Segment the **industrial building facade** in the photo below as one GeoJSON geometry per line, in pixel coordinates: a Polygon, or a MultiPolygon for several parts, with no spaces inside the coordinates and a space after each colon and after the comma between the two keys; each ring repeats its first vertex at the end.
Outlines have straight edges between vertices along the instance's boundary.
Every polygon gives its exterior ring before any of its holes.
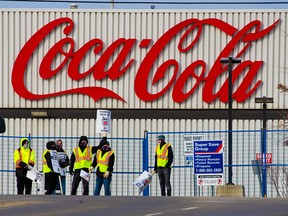
{"type": "MultiPolygon", "coordinates": [[[[78,137],[84,134],[91,137],[100,137],[96,132],[96,109],[107,109],[112,111],[112,131],[109,137],[142,138],[145,130],[157,132],[190,131],[212,131],[227,130],[228,90],[228,74],[227,65],[221,63],[219,59],[231,56],[241,58],[241,63],[233,65],[233,130],[259,130],[262,125],[262,106],[254,102],[256,97],[273,97],[274,103],[269,104],[267,112],[268,121],[267,126],[272,129],[282,129],[285,124],[286,97],[277,87],[279,83],[287,84],[287,48],[288,22],[286,10],[194,10],[108,10],[104,11],[71,9],[63,10],[34,9],[29,10],[0,9],[1,84],[0,115],[5,118],[7,130],[2,136],[25,136],[29,134],[33,137],[78,137]],[[33,112],[44,113],[45,117],[33,116],[33,112]]],[[[10,161],[2,170],[13,170],[12,155],[6,151],[7,146],[1,145],[1,161],[10,161]]],[[[15,142],[13,148],[19,145],[15,142]]]]}

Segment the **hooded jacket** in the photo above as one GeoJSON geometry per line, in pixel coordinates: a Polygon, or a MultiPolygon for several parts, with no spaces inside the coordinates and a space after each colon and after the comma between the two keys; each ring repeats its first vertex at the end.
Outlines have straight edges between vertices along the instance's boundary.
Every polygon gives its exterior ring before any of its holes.
{"type": "Polygon", "coordinates": [[[50,151],[52,150],[56,150],[56,143],[53,141],[49,141],[48,143],[47,141],[46,148],[48,148],[44,151],[43,156],[43,173],[55,172],[53,170],[53,166],[52,164],[50,151]]]}
{"type": "Polygon", "coordinates": [[[19,177],[26,177],[27,172],[28,168],[28,164],[33,167],[35,164],[35,152],[30,147],[30,143],[28,138],[22,138],[20,141],[20,147],[14,151],[14,162],[16,166],[16,176],[19,177]],[[28,141],[28,147],[26,148],[23,147],[23,144],[26,142],[24,141],[28,141]]]}

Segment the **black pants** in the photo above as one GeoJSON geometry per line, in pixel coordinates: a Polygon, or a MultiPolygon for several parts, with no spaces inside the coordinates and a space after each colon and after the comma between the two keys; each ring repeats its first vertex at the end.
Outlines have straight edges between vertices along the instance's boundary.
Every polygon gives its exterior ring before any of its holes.
{"type": "Polygon", "coordinates": [[[167,188],[167,196],[171,196],[171,189],[172,191],[171,187],[170,178],[171,172],[171,168],[158,168],[158,175],[160,183],[161,192],[161,196],[166,196],[165,187],[167,188]]]}
{"type": "Polygon", "coordinates": [[[71,195],[76,195],[79,184],[82,179],[83,188],[85,190],[83,191],[83,195],[88,195],[89,193],[89,182],[88,182],[80,176],[80,172],[75,172],[73,176],[72,187],[71,191],[71,195]]]}
{"type": "Polygon", "coordinates": [[[32,180],[28,179],[30,178],[24,177],[17,177],[17,194],[22,195],[20,194],[24,194],[24,188],[25,190],[25,194],[31,194],[32,184],[32,180]]]}
{"type": "Polygon", "coordinates": [[[55,191],[57,183],[59,173],[58,175],[58,173],[50,172],[49,173],[45,173],[45,190],[46,190],[45,194],[49,195],[53,194],[54,190],[55,191]]]}

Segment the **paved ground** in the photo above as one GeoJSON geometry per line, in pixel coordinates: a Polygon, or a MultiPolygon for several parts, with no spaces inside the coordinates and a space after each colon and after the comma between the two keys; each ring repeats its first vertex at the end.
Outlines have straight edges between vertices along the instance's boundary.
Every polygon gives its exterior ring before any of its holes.
{"type": "Polygon", "coordinates": [[[191,215],[196,216],[241,216],[245,215],[250,216],[288,216],[288,199],[284,198],[255,198],[203,197],[199,198],[187,197],[120,197],[113,196],[109,197],[102,196],[98,197],[88,196],[47,196],[43,195],[19,196],[18,195],[10,196],[2,195],[0,198],[0,215],[7,216],[13,215],[46,216],[54,215],[85,216],[95,215],[108,216],[154,216],[159,215],[178,216],[187,216],[191,215]]]}

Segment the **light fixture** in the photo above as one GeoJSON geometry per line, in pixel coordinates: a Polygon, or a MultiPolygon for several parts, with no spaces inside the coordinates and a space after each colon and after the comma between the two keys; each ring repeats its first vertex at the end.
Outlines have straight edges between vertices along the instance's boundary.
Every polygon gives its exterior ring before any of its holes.
{"type": "Polygon", "coordinates": [[[37,118],[41,118],[48,117],[48,115],[47,111],[31,111],[31,116],[37,118]]]}
{"type": "Polygon", "coordinates": [[[70,4],[70,9],[78,9],[78,5],[76,4],[70,4]]]}

